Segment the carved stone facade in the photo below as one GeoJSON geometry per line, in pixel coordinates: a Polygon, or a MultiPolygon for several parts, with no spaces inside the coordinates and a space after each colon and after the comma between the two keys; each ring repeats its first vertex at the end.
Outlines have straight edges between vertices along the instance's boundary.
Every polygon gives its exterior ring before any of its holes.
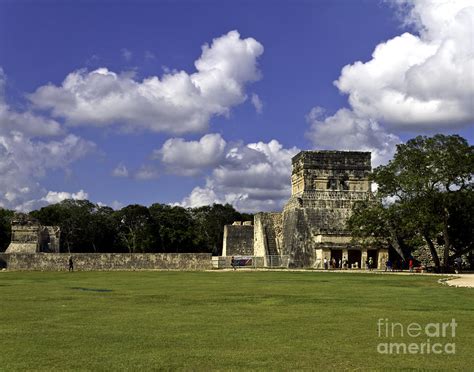
{"type": "Polygon", "coordinates": [[[11,238],[11,242],[5,253],[28,253],[49,252],[58,253],[60,246],[60,228],[57,226],[43,226],[39,224],[39,222],[27,215],[19,213],[15,215],[12,221],[11,238]]]}
{"type": "Polygon", "coordinates": [[[346,226],[354,202],[371,199],[372,195],[370,188],[369,175],[371,171],[371,152],[331,151],[302,151],[291,160],[293,169],[291,177],[292,194],[281,213],[256,213],[254,220],[254,243],[253,250],[255,256],[282,256],[289,257],[289,266],[322,268],[324,259],[330,261],[335,258],[337,265],[345,261],[351,267],[364,267],[366,261],[372,258],[373,267],[383,268],[388,256],[388,250],[379,248],[367,249],[351,244],[351,236],[346,226]]]}

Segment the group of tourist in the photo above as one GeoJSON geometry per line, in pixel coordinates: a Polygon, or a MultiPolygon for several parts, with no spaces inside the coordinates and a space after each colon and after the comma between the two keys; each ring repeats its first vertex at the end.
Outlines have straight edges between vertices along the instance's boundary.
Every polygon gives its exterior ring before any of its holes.
{"type": "Polygon", "coordinates": [[[396,271],[401,271],[405,268],[406,269],[408,264],[408,268],[410,272],[414,272],[415,268],[415,262],[413,258],[409,258],[408,262],[400,260],[393,262],[389,259],[385,262],[385,271],[391,271],[389,272],[396,271]]]}
{"type": "MultiPolygon", "coordinates": [[[[336,260],[336,258],[333,258],[329,260],[325,258],[324,257],[323,264],[325,270],[334,269],[341,269],[356,268],[360,268],[357,266],[359,266],[357,262],[354,264],[350,265],[347,259],[346,258],[342,259],[336,260]]],[[[365,266],[367,270],[372,270],[374,267],[374,261],[372,257],[370,257],[365,261],[365,266]]]]}
{"type": "Polygon", "coordinates": [[[326,258],[324,258],[323,262],[325,271],[326,270],[331,269],[345,269],[349,268],[349,264],[347,259],[341,259],[337,260],[334,258],[333,257],[330,261],[326,258]]]}
{"type": "Polygon", "coordinates": [[[324,269],[326,270],[330,268],[334,269],[338,268],[342,268],[342,262],[340,258],[337,262],[335,258],[330,259],[332,260],[327,260],[327,258],[324,258],[324,269]]]}
{"type": "MultiPolygon", "coordinates": [[[[330,259],[324,258],[323,261],[323,265],[325,270],[334,269],[338,269],[359,268],[358,263],[350,264],[346,258],[337,260],[334,258],[330,259]]],[[[393,262],[388,258],[385,263],[385,271],[394,271],[403,270],[404,265],[402,261],[393,262]]],[[[368,257],[365,262],[365,268],[370,271],[377,267],[376,266],[373,257],[368,257]]],[[[404,264],[407,265],[410,272],[413,272],[415,269],[415,262],[413,258],[411,258],[404,264]]]]}

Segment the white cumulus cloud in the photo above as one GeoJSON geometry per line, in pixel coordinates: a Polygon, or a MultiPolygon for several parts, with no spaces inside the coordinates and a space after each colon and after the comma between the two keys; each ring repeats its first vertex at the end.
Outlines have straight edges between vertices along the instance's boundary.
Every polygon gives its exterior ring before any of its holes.
{"type": "Polygon", "coordinates": [[[311,126],[306,135],[317,148],[372,151],[373,165],[383,164],[390,160],[400,139],[396,133],[402,132],[450,129],[474,123],[474,28],[474,5],[471,0],[395,0],[396,4],[402,12],[404,23],[414,25],[418,31],[417,35],[406,32],[376,46],[371,59],[366,62],[358,61],[343,68],[335,84],[340,91],[348,95],[350,109],[340,109],[333,115],[326,116],[320,107],[313,108],[306,118],[311,126]]]}
{"type": "Polygon", "coordinates": [[[7,78],[2,68],[0,66],[0,134],[6,135],[15,132],[20,132],[33,137],[56,136],[63,133],[59,123],[56,121],[33,113],[29,111],[19,111],[12,109],[6,101],[4,91],[7,78]]]}
{"type": "Polygon", "coordinates": [[[81,189],[76,193],[62,192],[50,191],[41,199],[49,204],[53,204],[58,203],[64,200],[70,199],[79,200],[86,200],[88,197],[88,193],[81,189]]]}
{"type": "Polygon", "coordinates": [[[195,175],[200,173],[206,168],[215,166],[222,162],[226,145],[226,141],[222,138],[220,134],[207,134],[198,141],[186,141],[181,138],[172,138],[166,141],[160,149],[154,152],[154,157],[161,160],[165,165],[169,172],[181,175],[195,175]]]}
{"type": "Polygon", "coordinates": [[[389,133],[378,123],[373,119],[362,117],[358,117],[353,111],[346,109],[340,109],[332,116],[324,117],[321,108],[315,107],[306,118],[311,125],[306,135],[316,147],[323,149],[334,150],[372,151],[372,165],[377,166],[388,162],[393,156],[396,146],[402,141],[397,135],[389,133]]]}
{"type": "Polygon", "coordinates": [[[378,45],[372,55],[372,59],[367,62],[358,61],[343,68],[340,77],[335,83],[340,91],[349,95],[349,102],[357,116],[378,120],[393,128],[412,130],[457,127],[474,122],[474,30],[473,24],[474,14],[474,3],[470,0],[420,0],[414,1],[397,1],[410,9],[404,20],[414,22],[419,32],[419,36],[407,32],[378,45]]]}
{"type": "Polygon", "coordinates": [[[137,82],[131,73],[118,74],[103,67],[94,71],[78,70],[69,74],[60,86],[50,84],[40,87],[29,97],[35,106],[42,109],[50,109],[53,117],[64,118],[69,125],[83,125],[106,126],[118,124],[127,129],[141,129],[178,134],[205,131],[211,117],[217,115],[228,115],[231,108],[245,101],[247,97],[245,91],[246,85],[261,78],[256,59],[263,53],[263,46],[253,38],[242,39],[237,31],[230,32],[213,40],[211,45],[204,44],[201,55],[195,62],[196,72],[190,74],[184,71],[170,71],[161,77],[152,76],[137,82]]]}
{"type": "Polygon", "coordinates": [[[6,79],[2,69],[0,68],[0,201],[0,207],[24,211],[43,206],[51,196],[39,183],[45,177],[50,170],[61,169],[67,172],[69,166],[75,161],[94,151],[96,145],[73,134],[65,134],[59,124],[55,121],[36,114],[30,111],[19,111],[13,108],[6,102],[3,89],[6,79]],[[54,135],[54,140],[49,138],[54,135]]]}
{"type": "Polygon", "coordinates": [[[300,151],[296,147],[285,149],[276,139],[267,143],[261,142],[245,144],[239,143],[226,143],[225,154],[220,164],[215,167],[207,178],[205,186],[194,188],[190,194],[181,201],[180,205],[187,207],[195,207],[215,203],[229,203],[241,211],[250,212],[280,210],[291,194],[291,158],[300,151]]]}
{"type": "Polygon", "coordinates": [[[10,135],[0,135],[0,180],[0,206],[7,208],[25,211],[44,205],[48,200],[42,197],[46,192],[39,182],[46,176],[48,171],[56,169],[66,170],[75,161],[94,151],[96,145],[92,143],[74,135],[70,135],[54,141],[39,141],[27,137],[20,132],[10,135]]]}

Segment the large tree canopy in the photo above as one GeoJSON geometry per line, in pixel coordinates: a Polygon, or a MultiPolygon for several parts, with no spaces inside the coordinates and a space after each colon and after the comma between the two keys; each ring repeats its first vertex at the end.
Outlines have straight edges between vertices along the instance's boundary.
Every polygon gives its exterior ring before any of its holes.
{"type": "Polygon", "coordinates": [[[393,243],[408,238],[422,237],[430,249],[436,266],[440,267],[441,263],[433,243],[435,239],[442,241],[444,246],[442,260],[442,265],[448,267],[454,258],[473,249],[473,234],[472,217],[474,213],[473,192],[474,158],[474,147],[469,145],[465,139],[457,135],[448,136],[439,134],[432,137],[420,136],[399,145],[393,159],[386,165],[380,166],[373,170],[372,179],[378,186],[377,192],[378,204],[370,203],[356,205],[349,225],[355,235],[365,239],[369,236],[388,239],[393,243]]]}

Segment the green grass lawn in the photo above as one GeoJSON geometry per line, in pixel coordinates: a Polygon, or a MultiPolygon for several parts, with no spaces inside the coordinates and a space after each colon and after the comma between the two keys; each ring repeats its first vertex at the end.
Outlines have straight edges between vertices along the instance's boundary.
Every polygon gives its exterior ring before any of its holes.
{"type": "Polygon", "coordinates": [[[0,370],[41,369],[47,370],[86,369],[91,370],[138,369],[266,369],[278,370],[301,369],[429,369],[470,370],[474,364],[474,290],[443,286],[437,283],[437,277],[415,276],[294,272],[79,272],[72,273],[29,272],[0,272],[0,370]],[[423,326],[431,322],[449,322],[454,317],[458,325],[455,338],[440,339],[442,343],[455,342],[455,355],[437,354],[382,355],[377,352],[379,342],[426,342],[426,336],[412,339],[407,336],[390,339],[377,337],[377,321],[380,317],[407,325],[416,321],[423,326]]]}

